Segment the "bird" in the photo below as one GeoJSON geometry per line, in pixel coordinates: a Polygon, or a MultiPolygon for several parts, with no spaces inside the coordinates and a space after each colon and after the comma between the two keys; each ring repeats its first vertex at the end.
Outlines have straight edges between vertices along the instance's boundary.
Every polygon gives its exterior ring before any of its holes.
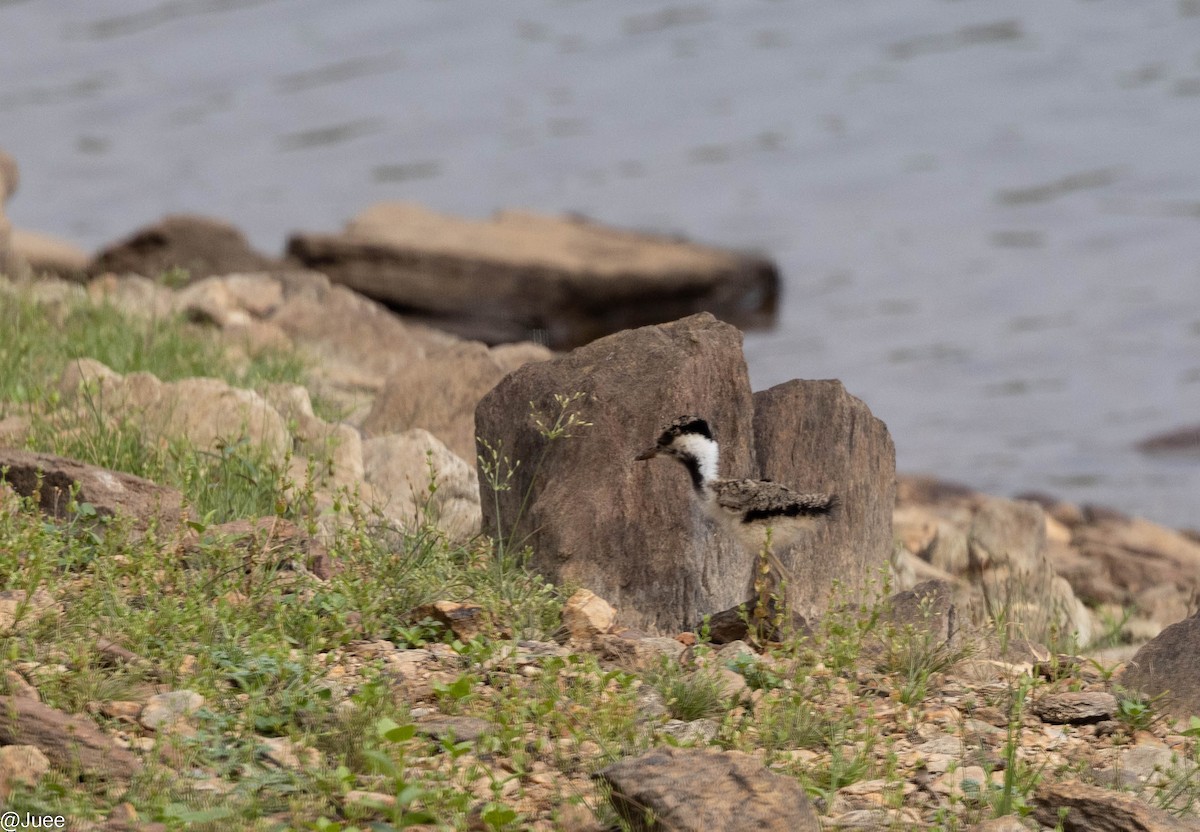
{"type": "Polygon", "coordinates": [[[684,415],[676,418],[664,427],[656,442],[636,456],[637,461],[649,460],[659,456],[672,457],[682,464],[690,475],[695,496],[707,514],[731,532],[751,553],[758,553],[766,547],[785,547],[831,518],[840,504],[839,496],[827,493],[800,493],[770,480],[732,479],[719,477],[719,446],[707,421],[695,415],[684,415]]]}

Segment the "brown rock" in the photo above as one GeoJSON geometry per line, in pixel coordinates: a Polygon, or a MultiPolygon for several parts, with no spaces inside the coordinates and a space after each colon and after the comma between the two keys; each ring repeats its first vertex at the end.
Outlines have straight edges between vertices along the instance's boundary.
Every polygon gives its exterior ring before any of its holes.
{"type": "Polygon", "coordinates": [[[406,528],[416,528],[428,520],[434,522],[453,539],[469,538],[478,532],[480,525],[479,489],[474,468],[462,460],[430,433],[421,429],[413,429],[400,434],[377,437],[362,443],[365,482],[372,488],[373,503],[388,519],[406,528]]]}
{"type": "Polygon", "coordinates": [[[286,424],[276,410],[257,392],[234,387],[219,379],[199,377],[164,383],[149,373],[139,372],[122,376],[94,359],[82,358],[69,363],[59,384],[66,400],[79,402],[81,385],[87,384],[95,390],[80,406],[92,408],[106,418],[117,420],[125,418],[134,419],[148,436],[167,439],[184,439],[201,450],[218,449],[244,437],[265,451],[273,461],[281,462],[292,444],[286,424]]]}
{"type": "Polygon", "coordinates": [[[69,715],[30,699],[0,696],[0,745],[32,745],[38,747],[55,768],[69,772],[77,771],[86,776],[126,781],[141,769],[141,763],[133,754],[117,746],[86,717],[69,715]]]}
{"type": "Polygon", "coordinates": [[[0,634],[11,634],[21,632],[40,619],[45,614],[52,611],[56,614],[61,611],[50,592],[38,588],[31,596],[26,590],[0,590],[0,634]]]}
{"type": "Polygon", "coordinates": [[[630,625],[668,634],[695,627],[704,615],[733,607],[749,598],[754,565],[752,556],[708,521],[694,504],[688,477],[678,466],[635,462],[635,455],[657,436],[665,422],[683,413],[704,414],[721,440],[723,476],[753,476],[752,403],[740,332],[704,313],[669,324],[617,333],[550,361],[527,364],[508,376],[482,399],[476,411],[476,434],[502,455],[501,480],[512,470],[512,478],[494,500],[489,487],[487,446],[479,444],[485,532],[516,545],[532,544],[531,566],[555,584],[572,583],[590,589],[620,609],[630,625]],[[584,394],[568,406],[592,426],[572,428],[570,436],[547,441],[530,414],[530,406],[551,424],[562,410],[554,397],[584,394]]]}
{"type": "Polygon", "coordinates": [[[788,382],[753,395],[755,446],[761,477],[784,484],[801,493],[827,492],[836,494],[841,502],[831,521],[820,525],[817,531],[786,550],[774,552],[786,574],[788,606],[810,620],[828,609],[830,590],[838,582],[853,596],[888,563],[893,546],[892,513],[895,502],[895,449],[886,427],[860,400],[848,394],[839,380],[788,382]]]}
{"type": "Polygon", "coordinates": [[[0,149],[0,206],[17,191],[19,185],[19,171],[15,159],[8,153],[0,149]]]}
{"type": "Polygon", "coordinates": [[[7,469],[3,477],[20,495],[30,497],[37,493],[40,507],[47,514],[58,519],[66,519],[72,488],[78,486],[77,502],[91,504],[100,516],[124,515],[131,518],[136,529],[143,530],[156,521],[161,529],[173,528],[178,524],[182,497],[175,489],[157,485],[141,478],[52,455],[0,448],[0,470],[7,469]],[[38,486],[39,473],[42,477],[40,492],[38,486]]]}
{"type": "Polygon", "coordinates": [[[658,323],[706,309],[740,326],[763,325],[775,317],[779,279],[774,265],[762,257],[732,253],[678,240],[612,229],[583,221],[505,212],[483,222],[439,215],[415,205],[384,203],[369,208],[349,224],[344,235],[300,234],[288,241],[289,256],[347,286],[411,314],[417,314],[463,336],[487,342],[541,340],[556,349],[575,346],[620,329],[658,323]]]}
{"type": "Polygon", "coordinates": [[[1200,454],[1200,425],[1193,425],[1175,429],[1149,437],[1137,443],[1138,450],[1148,453],[1200,454]]]}
{"type": "Polygon", "coordinates": [[[446,348],[458,342],[453,336],[403,321],[384,307],[341,286],[330,287],[310,280],[295,285],[292,290],[284,280],[285,302],[268,320],[278,326],[298,345],[313,353],[319,361],[318,372],[336,386],[343,389],[380,390],[387,376],[411,362],[425,358],[428,353],[446,348]]]}
{"type": "Polygon", "coordinates": [[[1044,826],[1058,828],[1059,822],[1064,832],[1200,832],[1200,823],[1175,817],[1160,809],[1154,808],[1131,795],[1077,782],[1055,782],[1043,781],[1036,790],[1034,818],[1044,826]],[[1060,809],[1067,809],[1065,816],[1060,819],[1060,809]]]}
{"type": "Polygon", "coordinates": [[[277,265],[274,261],[252,250],[245,238],[234,226],[220,220],[190,215],[170,215],[101,250],[93,259],[88,270],[90,274],[113,273],[133,273],[156,279],[164,272],[174,268],[187,269],[191,280],[232,273],[265,271],[277,265]]]}
{"type": "Polygon", "coordinates": [[[633,830],[668,829],[678,832],[709,832],[716,829],[725,832],[819,832],[821,825],[804,791],[796,780],[770,772],[752,757],[737,752],[661,747],[635,758],[621,760],[605,768],[597,775],[612,789],[611,800],[615,808],[633,830]]]}
{"type": "Polygon", "coordinates": [[[1054,724],[1077,724],[1099,722],[1112,716],[1117,710],[1117,700],[1112,694],[1101,692],[1062,692],[1046,694],[1040,697],[1031,704],[1031,711],[1043,721],[1054,724]]]}
{"type": "MultiPolygon", "coordinates": [[[[1175,623],[1180,600],[1186,600],[1200,590],[1200,543],[1180,533],[1145,520],[1105,517],[1090,522],[1075,529],[1072,543],[1089,569],[1088,586],[1116,587],[1108,592],[1115,597],[1099,599],[1122,604],[1152,588],[1173,588],[1175,592],[1161,598],[1163,607],[1141,610],[1164,626],[1175,623]]],[[[1071,580],[1079,580],[1078,575],[1073,575],[1071,580]]]]}
{"type": "Polygon", "coordinates": [[[664,658],[677,661],[684,652],[685,648],[683,644],[673,638],[649,636],[635,631],[623,631],[618,633],[602,634],[596,637],[593,643],[593,649],[601,658],[633,672],[642,672],[660,666],[664,658]]]}
{"type": "Polygon", "coordinates": [[[33,745],[7,745],[0,748],[0,801],[5,801],[16,783],[34,786],[50,768],[50,761],[40,749],[33,745]]]}
{"type": "Polygon", "coordinates": [[[1044,640],[1052,634],[1076,634],[1080,643],[1091,641],[1091,620],[1086,610],[1073,593],[1069,584],[1054,573],[1047,554],[1045,516],[1040,506],[1031,502],[988,498],[973,516],[969,536],[969,575],[972,583],[980,587],[987,614],[992,620],[1005,620],[1020,635],[1044,640]]]}
{"type": "Polygon", "coordinates": [[[1156,703],[1158,707],[1177,717],[1200,716],[1200,660],[1200,613],[1168,627],[1138,650],[1125,669],[1120,681],[1124,686],[1141,691],[1149,697],[1163,697],[1156,703]]]}
{"type": "Polygon", "coordinates": [[[84,275],[90,259],[87,252],[69,241],[47,234],[21,229],[13,229],[11,235],[11,255],[23,263],[36,275],[48,274],[65,279],[81,279],[84,275]]]}
{"type": "Polygon", "coordinates": [[[564,604],[562,615],[563,625],[573,639],[586,642],[595,636],[608,632],[615,622],[616,610],[606,601],[588,589],[579,589],[564,604]]]}
{"type": "Polygon", "coordinates": [[[531,343],[498,346],[491,349],[478,342],[465,342],[433,353],[424,360],[408,362],[389,375],[363,425],[368,435],[399,433],[412,428],[423,428],[436,436],[461,458],[473,461],[476,453],[474,411],[481,398],[507,374],[527,362],[547,360],[552,355],[548,349],[531,343]]]}

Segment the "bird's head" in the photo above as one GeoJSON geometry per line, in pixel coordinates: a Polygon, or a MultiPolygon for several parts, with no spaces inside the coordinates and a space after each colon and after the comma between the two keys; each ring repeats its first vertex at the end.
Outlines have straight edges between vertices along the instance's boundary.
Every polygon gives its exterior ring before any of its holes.
{"type": "Polygon", "coordinates": [[[677,457],[689,456],[693,457],[697,456],[697,444],[711,445],[715,443],[708,422],[702,418],[690,415],[686,415],[676,418],[665,427],[654,444],[636,456],[636,460],[647,460],[659,455],[667,455],[677,457]]]}

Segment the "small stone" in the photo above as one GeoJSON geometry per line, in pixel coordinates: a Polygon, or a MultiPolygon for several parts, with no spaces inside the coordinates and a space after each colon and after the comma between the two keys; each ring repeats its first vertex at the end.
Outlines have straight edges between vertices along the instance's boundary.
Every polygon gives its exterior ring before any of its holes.
{"type": "Polygon", "coordinates": [[[56,603],[52,595],[38,588],[31,597],[25,590],[12,590],[0,591],[0,633],[10,632],[15,633],[24,631],[47,612],[56,608],[56,603]]]}
{"type": "Polygon", "coordinates": [[[273,738],[257,737],[258,744],[262,747],[263,754],[268,761],[281,768],[296,770],[315,767],[320,763],[321,757],[319,752],[315,749],[297,745],[285,737],[277,737],[273,738]]]}
{"type": "Polygon", "coordinates": [[[178,690],[152,696],[142,710],[139,721],[147,729],[156,730],[180,721],[189,716],[203,706],[206,700],[202,695],[190,690],[178,690]]]}
{"type": "Polygon", "coordinates": [[[395,807],[396,799],[394,795],[358,790],[351,790],[344,795],[343,800],[345,804],[365,808],[375,808],[390,809],[395,807]]]}
{"type": "Polygon", "coordinates": [[[1076,724],[1098,722],[1110,717],[1117,710],[1117,699],[1111,694],[1100,692],[1063,692],[1044,695],[1031,704],[1031,711],[1045,722],[1056,724],[1076,724]]]}
{"type": "Polygon", "coordinates": [[[5,683],[9,693],[16,698],[22,698],[29,699],[40,702],[40,695],[36,688],[27,681],[23,675],[15,670],[10,670],[5,671],[4,676],[5,683]]]}
{"type": "Polygon", "coordinates": [[[9,745],[0,747],[0,797],[7,796],[15,784],[20,783],[33,787],[50,768],[50,761],[38,747],[31,745],[9,745]]]}
{"type": "Polygon", "coordinates": [[[586,641],[597,635],[608,632],[615,622],[616,610],[604,599],[587,589],[579,589],[565,603],[562,614],[563,624],[573,639],[586,641]]]}
{"type": "Polygon", "coordinates": [[[140,702],[116,700],[102,703],[99,709],[100,713],[107,717],[115,719],[136,720],[142,710],[143,706],[140,702]]]}

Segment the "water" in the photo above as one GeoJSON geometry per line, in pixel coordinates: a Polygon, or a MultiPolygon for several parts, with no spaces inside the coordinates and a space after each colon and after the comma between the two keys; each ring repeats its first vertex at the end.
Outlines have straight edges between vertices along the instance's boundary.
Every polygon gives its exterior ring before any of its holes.
{"type": "Polygon", "coordinates": [[[685,233],[698,240],[768,251],[782,266],[787,291],[778,330],[747,337],[747,354],[756,388],[796,377],[838,377],[890,425],[902,471],[929,472],[1000,494],[1042,489],[1076,501],[1112,504],[1175,525],[1200,525],[1200,459],[1146,457],[1131,448],[1142,437],[1200,418],[1200,0],[1013,0],[841,0],[397,2],[393,0],[0,0],[0,145],[19,158],[24,180],[8,211],[15,224],[60,234],[94,248],[168,212],[195,211],[232,220],[264,251],[279,252],[290,230],[332,230],[374,200],[409,198],[448,212],[482,217],[501,206],[579,212],[619,225],[685,233]]]}

